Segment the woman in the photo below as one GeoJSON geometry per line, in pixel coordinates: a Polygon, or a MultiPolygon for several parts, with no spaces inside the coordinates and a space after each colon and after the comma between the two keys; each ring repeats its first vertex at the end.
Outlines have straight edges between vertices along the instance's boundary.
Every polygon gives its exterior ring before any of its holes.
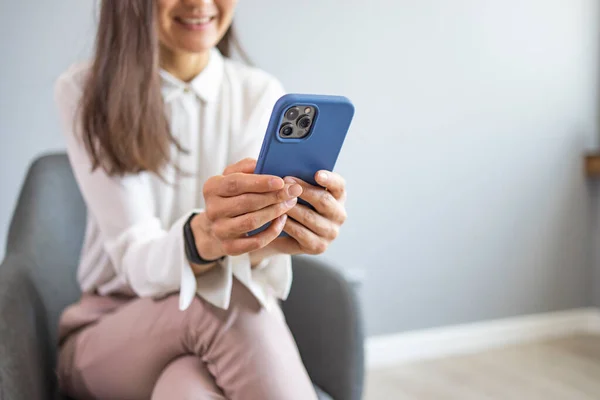
{"type": "Polygon", "coordinates": [[[337,235],[346,215],[344,181],[338,174],[322,171],[315,176],[320,188],[293,178],[253,175],[255,161],[272,107],[284,91],[278,81],[264,72],[226,59],[232,39],[231,26],[236,0],[102,0],[95,56],[90,64],[72,66],[57,80],[56,98],[66,134],[68,155],[88,209],[87,228],[78,271],[83,297],[64,311],[60,323],[60,349],[57,372],[62,390],[76,399],[310,399],[316,397],[277,302],[286,298],[292,281],[290,254],[321,254],[337,235]],[[250,238],[245,233],[273,220],[268,230],[250,238]],[[299,197],[314,205],[315,211],[296,203],[299,197]],[[290,237],[278,238],[283,229],[290,237]]]}

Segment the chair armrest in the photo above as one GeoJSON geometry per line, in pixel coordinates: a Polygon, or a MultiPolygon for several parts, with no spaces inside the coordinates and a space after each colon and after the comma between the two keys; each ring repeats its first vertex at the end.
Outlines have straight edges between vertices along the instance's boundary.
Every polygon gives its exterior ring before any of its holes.
{"type": "Polygon", "coordinates": [[[315,258],[301,257],[293,257],[294,282],[289,296],[282,306],[288,324],[297,344],[304,363],[313,382],[336,400],[358,400],[362,398],[364,374],[364,336],[362,316],[357,295],[351,285],[338,271],[319,262],[315,258]]]}
{"type": "Polygon", "coordinates": [[[49,351],[45,342],[48,332],[45,326],[45,312],[36,289],[28,275],[25,261],[9,255],[0,266],[0,399],[22,400],[39,399],[49,399],[52,392],[54,379],[51,374],[54,369],[49,351]]]}

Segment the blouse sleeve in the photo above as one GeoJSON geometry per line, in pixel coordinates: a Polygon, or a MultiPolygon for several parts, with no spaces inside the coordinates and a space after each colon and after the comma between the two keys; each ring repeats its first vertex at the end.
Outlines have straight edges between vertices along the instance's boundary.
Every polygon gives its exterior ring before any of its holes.
{"type": "Polygon", "coordinates": [[[129,285],[138,296],[149,297],[162,296],[168,293],[180,290],[180,308],[185,308],[191,303],[195,290],[195,281],[193,271],[185,256],[183,236],[183,226],[189,215],[184,215],[171,226],[163,227],[156,213],[148,174],[144,173],[127,175],[123,177],[108,176],[102,168],[97,168],[92,173],[92,163],[85,147],[80,139],[80,122],[77,117],[82,90],[72,77],[64,74],[57,82],[55,88],[55,98],[66,139],[67,153],[88,211],[97,223],[104,246],[118,277],[129,285]]]}

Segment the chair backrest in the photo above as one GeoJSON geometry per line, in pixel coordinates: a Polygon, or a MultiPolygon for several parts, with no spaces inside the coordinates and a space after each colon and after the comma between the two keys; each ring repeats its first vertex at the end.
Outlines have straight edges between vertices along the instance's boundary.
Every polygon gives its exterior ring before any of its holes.
{"type": "Polygon", "coordinates": [[[30,275],[44,305],[47,317],[50,346],[54,349],[56,341],[58,318],[65,307],[77,300],[80,294],[79,286],[76,281],[76,271],[86,223],[86,208],[76,183],[66,154],[54,154],[40,157],[30,167],[20,194],[9,230],[7,245],[7,254],[15,255],[26,261],[30,275]]]}

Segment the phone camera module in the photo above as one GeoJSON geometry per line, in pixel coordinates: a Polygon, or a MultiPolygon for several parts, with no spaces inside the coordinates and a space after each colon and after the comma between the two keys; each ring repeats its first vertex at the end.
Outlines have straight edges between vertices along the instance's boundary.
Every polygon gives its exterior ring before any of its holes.
{"type": "Polygon", "coordinates": [[[280,134],[283,136],[287,136],[285,137],[292,135],[293,131],[293,129],[292,125],[288,123],[289,124],[284,124],[280,129],[280,134]]]}
{"type": "Polygon", "coordinates": [[[296,120],[300,113],[298,108],[296,107],[291,107],[286,113],[286,118],[289,120],[296,120]]]}
{"type": "Polygon", "coordinates": [[[302,129],[306,129],[310,126],[312,122],[311,118],[305,115],[298,120],[297,125],[302,129]]]}

